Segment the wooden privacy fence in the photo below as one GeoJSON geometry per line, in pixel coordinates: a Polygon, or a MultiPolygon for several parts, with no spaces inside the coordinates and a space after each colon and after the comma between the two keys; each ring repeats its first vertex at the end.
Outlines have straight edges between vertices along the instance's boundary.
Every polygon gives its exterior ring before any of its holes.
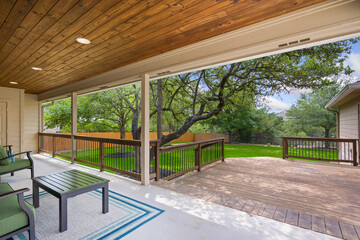
{"type": "Polygon", "coordinates": [[[290,158],[294,158],[315,160],[326,161],[341,162],[350,163],[356,166],[358,165],[357,146],[358,140],[354,139],[332,138],[311,138],[289,137],[282,137],[283,155],[284,159],[290,158]]]}
{"type": "MultiPolygon", "coordinates": [[[[157,140],[150,142],[150,178],[155,178],[156,180],[163,179],[168,180],[191,171],[196,170],[200,171],[202,166],[206,165],[215,161],[224,160],[224,138],[218,138],[212,140],[200,141],[192,143],[175,145],[168,147],[160,147],[157,140]]],[[[129,140],[110,138],[95,137],[74,135],[76,141],[75,156],[74,160],[100,169],[100,171],[109,170],[140,180],[141,178],[141,140],[129,140]]],[[[72,139],[71,135],[65,134],[39,133],[39,152],[45,152],[50,154],[54,157],[56,156],[70,160],[72,159],[72,139]]]]}
{"type": "Polygon", "coordinates": [[[159,147],[159,141],[152,141],[150,143],[154,150],[154,164],[155,180],[157,181],[160,179],[169,180],[184,174],[195,170],[200,171],[203,166],[220,160],[224,161],[224,138],[217,138],[217,139],[202,141],[191,143],[159,147]]]}

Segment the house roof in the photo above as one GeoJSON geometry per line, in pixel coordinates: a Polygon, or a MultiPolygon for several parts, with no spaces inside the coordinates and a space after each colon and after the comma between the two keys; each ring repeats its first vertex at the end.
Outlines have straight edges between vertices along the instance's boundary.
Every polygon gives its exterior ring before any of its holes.
{"type": "Polygon", "coordinates": [[[325,108],[335,108],[339,107],[344,104],[354,99],[355,99],[359,100],[360,94],[360,81],[357,81],[357,82],[350,84],[347,85],[338,93],[326,104],[325,108]]]}

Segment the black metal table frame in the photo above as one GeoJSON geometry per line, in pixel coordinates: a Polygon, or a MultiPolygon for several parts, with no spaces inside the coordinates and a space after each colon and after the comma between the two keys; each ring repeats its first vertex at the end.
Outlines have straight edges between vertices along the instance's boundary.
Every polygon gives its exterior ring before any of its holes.
{"type": "Polygon", "coordinates": [[[73,190],[65,193],[60,193],[51,189],[36,181],[36,179],[33,179],[33,206],[38,209],[39,205],[39,187],[43,189],[54,196],[59,199],[59,214],[60,218],[59,223],[59,232],[63,232],[67,230],[67,220],[68,216],[67,207],[67,199],[75,196],[101,188],[102,188],[102,211],[105,215],[109,210],[109,204],[108,185],[108,181],[106,182],[91,185],[78,189],[73,190]]]}

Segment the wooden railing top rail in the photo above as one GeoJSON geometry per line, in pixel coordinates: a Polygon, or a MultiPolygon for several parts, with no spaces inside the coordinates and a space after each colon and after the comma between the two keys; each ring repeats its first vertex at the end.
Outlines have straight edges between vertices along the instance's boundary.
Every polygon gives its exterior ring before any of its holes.
{"type": "Polygon", "coordinates": [[[223,138],[219,138],[208,140],[199,141],[190,143],[180,144],[175,145],[171,146],[164,147],[164,146],[159,149],[161,154],[162,153],[178,150],[194,147],[196,147],[200,144],[209,144],[219,142],[221,142],[225,140],[225,138],[221,137],[223,138]]]}
{"type": "Polygon", "coordinates": [[[124,139],[110,138],[98,137],[86,136],[78,135],[74,135],[74,138],[80,140],[98,141],[100,141],[106,143],[110,143],[128,145],[137,146],[141,146],[141,140],[130,140],[124,139]]]}
{"type": "MultiPolygon", "coordinates": [[[[137,146],[141,146],[141,141],[139,140],[131,140],[123,139],[111,138],[97,137],[78,135],[74,135],[74,138],[80,140],[99,141],[101,141],[105,143],[110,143],[128,145],[137,146]]],[[[55,133],[39,133],[41,132],[37,133],[41,136],[49,136],[65,138],[71,138],[71,135],[67,134],[55,133]]]]}
{"type": "Polygon", "coordinates": [[[283,139],[288,140],[298,140],[315,141],[321,141],[338,142],[351,142],[358,141],[358,139],[339,138],[326,138],[308,137],[283,137],[283,139]]]}
{"type": "MultiPolygon", "coordinates": [[[[74,138],[79,140],[100,141],[107,143],[122,144],[124,145],[141,146],[141,140],[131,140],[123,139],[111,138],[97,137],[78,135],[74,135],[74,138]]],[[[160,148],[160,152],[166,152],[183,149],[192,147],[197,146],[200,144],[209,145],[226,140],[224,139],[226,138],[222,137],[221,138],[217,138],[209,140],[206,140],[189,143],[179,144],[171,146],[165,147],[164,146],[160,148]]],[[[45,133],[39,132],[38,134],[41,136],[49,136],[65,138],[71,138],[71,135],[67,134],[55,133],[45,133]]],[[[151,146],[154,146],[158,144],[159,140],[153,140],[149,142],[151,146]]]]}
{"type": "Polygon", "coordinates": [[[71,135],[70,134],[54,133],[44,133],[40,132],[37,134],[44,136],[53,136],[67,138],[71,138],[71,135]]]}

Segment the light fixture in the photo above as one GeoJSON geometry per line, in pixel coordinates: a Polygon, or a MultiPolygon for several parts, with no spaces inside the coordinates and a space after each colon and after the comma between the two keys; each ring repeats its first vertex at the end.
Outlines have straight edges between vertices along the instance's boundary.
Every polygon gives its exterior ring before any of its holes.
{"type": "Polygon", "coordinates": [[[33,70],[40,71],[43,69],[39,67],[32,67],[33,70]]]}
{"type": "Polygon", "coordinates": [[[91,42],[91,41],[85,38],[76,38],[76,41],[82,44],[90,44],[91,42]]]}
{"type": "Polygon", "coordinates": [[[9,82],[10,84],[17,85],[19,83],[15,82],[9,82]]]}

